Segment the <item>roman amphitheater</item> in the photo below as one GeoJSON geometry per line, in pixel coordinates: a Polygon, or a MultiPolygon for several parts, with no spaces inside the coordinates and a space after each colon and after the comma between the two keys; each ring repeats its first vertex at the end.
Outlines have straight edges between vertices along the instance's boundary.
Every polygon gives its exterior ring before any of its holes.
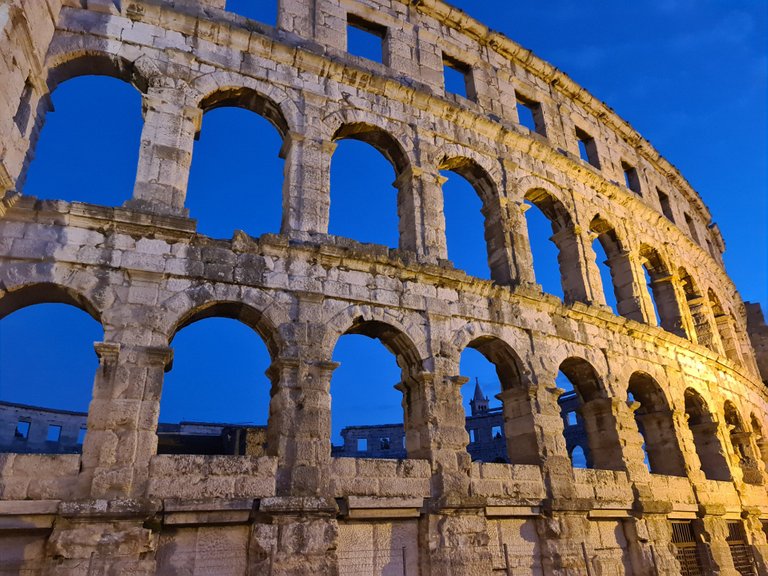
{"type": "Polygon", "coordinates": [[[39,303],[70,303],[91,315],[104,327],[82,451],[69,454],[0,453],[0,574],[47,575],[467,575],[768,574],[767,418],[768,334],[759,309],[744,303],[722,267],[723,240],[702,200],[679,172],[621,118],[551,65],[440,0],[280,0],[276,28],[227,12],[224,0],[0,0],[0,247],[0,317],[39,303]],[[175,332],[196,321],[216,316],[237,319],[259,332],[271,354],[269,420],[261,443],[240,455],[158,454],[158,408],[175,332]],[[93,73],[123,79],[142,94],[144,119],[133,198],[120,207],[38,199],[23,195],[24,178],[57,85],[93,73]],[[246,108],[268,119],[282,135],[285,166],[281,233],[217,240],[199,234],[184,205],[193,145],[204,112],[224,105],[246,108]],[[330,390],[335,342],[346,333],[378,338],[396,357],[400,368],[406,459],[331,457],[330,390]],[[357,139],[378,148],[397,172],[399,247],[394,250],[328,234],[331,158],[338,140],[357,139]],[[460,388],[459,356],[472,347],[494,364],[500,378],[508,464],[471,461],[460,388]],[[447,261],[441,169],[466,177],[482,201],[491,281],[468,276],[447,261]],[[545,294],[534,277],[525,212],[532,204],[551,221],[565,299],[545,294]],[[574,468],[565,438],[557,373],[572,381],[590,467],[574,468]],[[380,38],[381,63],[347,53],[349,26],[380,38]],[[608,257],[619,316],[607,306],[592,245],[597,238],[608,257]],[[445,67],[464,76],[465,96],[445,90],[445,67]]]}

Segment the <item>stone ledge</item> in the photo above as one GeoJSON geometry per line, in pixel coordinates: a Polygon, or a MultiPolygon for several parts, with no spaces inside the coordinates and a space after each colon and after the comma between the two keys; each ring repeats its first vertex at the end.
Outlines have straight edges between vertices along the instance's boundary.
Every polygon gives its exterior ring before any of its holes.
{"type": "Polygon", "coordinates": [[[58,510],[60,515],[66,518],[98,518],[107,520],[112,519],[144,517],[151,517],[161,510],[161,501],[152,499],[130,499],[120,500],[90,499],[84,500],[60,502],[58,510]]]}
{"type": "Polygon", "coordinates": [[[631,517],[631,510],[624,508],[597,508],[589,511],[587,515],[588,519],[603,519],[626,518],[631,517]]]}
{"type": "Polygon", "coordinates": [[[416,518],[420,517],[424,503],[424,498],[413,498],[363,497],[349,496],[337,499],[340,516],[349,519],[375,519],[398,518],[416,518]]]}
{"type": "Polygon", "coordinates": [[[485,508],[486,516],[490,518],[517,517],[536,517],[541,515],[541,508],[537,506],[505,505],[490,505],[485,508]]]}
{"type": "Polygon", "coordinates": [[[287,497],[275,496],[260,499],[258,505],[258,511],[268,513],[284,513],[288,514],[293,513],[331,513],[336,514],[338,511],[338,507],[334,499],[315,497],[287,497]]]}
{"type": "Polygon", "coordinates": [[[9,500],[0,502],[0,531],[5,530],[47,530],[52,528],[59,506],[59,500],[9,500]]]}

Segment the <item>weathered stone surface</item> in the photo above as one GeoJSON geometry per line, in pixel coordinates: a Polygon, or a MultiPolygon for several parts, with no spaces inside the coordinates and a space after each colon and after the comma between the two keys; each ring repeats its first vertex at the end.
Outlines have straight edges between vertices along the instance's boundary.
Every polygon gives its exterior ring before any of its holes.
{"type": "MultiPolygon", "coordinates": [[[[749,314],[721,265],[722,240],[698,194],[638,133],[564,74],[440,0],[281,0],[277,29],[228,13],[223,0],[5,0],[0,12],[0,316],[40,302],[67,302],[88,311],[104,328],[82,455],[0,454],[0,500],[0,544],[0,573],[289,575],[367,573],[433,576],[528,572],[550,574],[678,574],[673,538],[689,529],[709,572],[734,576],[736,521],[759,569],[766,571],[766,482],[768,408],[765,328],[754,308],[749,314]],[[247,456],[157,456],[157,423],[164,373],[173,359],[169,345],[180,326],[208,315],[235,317],[261,333],[272,356],[270,414],[266,432],[248,439],[247,456]],[[19,195],[50,100],[50,91],[68,79],[93,72],[115,76],[132,83],[143,95],[144,122],[134,195],[122,208],[37,200],[19,195]],[[243,106],[270,119],[284,139],[285,175],[281,233],[252,238],[239,231],[228,241],[198,236],[184,204],[194,139],[204,112],[219,105],[243,106]],[[349,331],[379,338],[396,354],[403,371],[405,460],[395,461],[330,457],[330,391],[335,341],[349,331]],[[395,167],[400,239],[397,250],[329,235],[330,164],[336,140],[355,137],[376,146],[395,167]],[[472,463],[468,454],[458,361],[465,347],[473,347],[495,364],[502,383],[503,422],[509,463],[472,463]],[[482,200],[491,281],[470,277],[447,261],[441,169],[467,177],[482,200]],[[532,202],[552,221],[566,302],[543,293],[535,281],[524,213],[532,202]],[[347,20],[383,33],[385,62],[373,63],[346,53],[347,20]],[[598,238],[608,256],[620,317],[607,310],[591,241],[598,238]],[[465,65],[470,98],[445,93],[442,68],[445,60],[465,65]],[[518,124],[518,99],[534,107],[536,134],[518,124]],[[573,469],[570,454],[575,446],[588,447],[590,470],[573,469]],[[571,395],[555,385],[561,370],[577,388],[571,395]],[[579,140],[585,133],[594,159],[580,160],[579,140]],[[630,189],[622,185],[627,164],[633,168],[630,189]],[[584,424],[572,435],[569,414],[584,424]]],[[[13,415],[0,419],[0,434],[18,444],[13,415]]]]}

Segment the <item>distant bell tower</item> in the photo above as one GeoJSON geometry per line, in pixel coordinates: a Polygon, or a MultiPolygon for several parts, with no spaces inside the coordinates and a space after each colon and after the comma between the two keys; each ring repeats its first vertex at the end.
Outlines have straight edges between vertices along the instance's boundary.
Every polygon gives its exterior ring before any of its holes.
{"type": "Polygon", "coordinates": [[[471,416],[476,416],[487,412],[489,408],[489,400],[487,396],[484,396],[477,377],[473,398],[470,402],[471,412],[471,416]]]}

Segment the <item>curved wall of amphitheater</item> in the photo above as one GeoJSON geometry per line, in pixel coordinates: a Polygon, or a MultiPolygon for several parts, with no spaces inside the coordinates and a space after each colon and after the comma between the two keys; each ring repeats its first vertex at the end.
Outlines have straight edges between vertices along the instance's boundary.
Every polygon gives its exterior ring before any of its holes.
{"type": "Polygon", "coordinates": [[[768,399],[747,332],[744,305],[721,265],[722,240],[702,201],[681,175],[626,123],[555,68],[439,0],[280,0],[276,29],[225,12],[222,0],[5,0],[0,3],[1,134],[0,316],[42,302],[66,302],[89,312],[104,327],[82,455],[0,454],[0,574],[422,574],[680,574],[681,562],[712,574],[766,574],[768,503],[765,486],[768,445],[762,438],[768,399]],[[157,423],[164,371],[173,359],[169,343],[179,328],[210,315],[237,318],[260,332],[272,357],[270,414],[263,454],[248,456],[157,455],[157,423]],[[54,87],[72,77],[95,73],[116,76],[133,84],[143,94],[144,120],[134,198],[117,208],[30,198],[19,193],[54,87]],[[216,240],[198,234],[184,207],[193,140],[205,110],[224,105],[244,106],[270,119],[284,139],[285,173],[281,234],[216,240]],[[346,332],[377,337],[398,356],[408,459],[402,460],[330,458],[330,386],[335,342],[346,332]],[[398,176],[399,249],[368,245],[328,235],[330,162],[335,142],[346,137],[368,142],[389,158],[398,176]],[[510,464],[472,463],[467,453],[458,358],[466,347],[475,348],[498,367],[510,464]],[[482,199],[492,281],[469,277],[447,261],[440,169],[465,175],[482,199]],[[553,221],[565,302],[543,293],[535,281],[524,213],[528,201],[553,221]],[[591,469],[573,469],[566,447],[555,378],[560,369],[575,383],[593,462],[591,469]],[[384,64],[346,54],[347,19],[383,35],[384,64]],[[608,254],[620,317],[607,308],[591,243],[597,237],[608,254]],[[444,60],[466,73],[468,99],[444,92],[444,60]],[[517,100],[536,110],[537,134],[518,124],[517,100]],[[581,161],[577,133],[595,157],[581,161]],[[658,322],[643,269],[650,275],[658,322]]]}

